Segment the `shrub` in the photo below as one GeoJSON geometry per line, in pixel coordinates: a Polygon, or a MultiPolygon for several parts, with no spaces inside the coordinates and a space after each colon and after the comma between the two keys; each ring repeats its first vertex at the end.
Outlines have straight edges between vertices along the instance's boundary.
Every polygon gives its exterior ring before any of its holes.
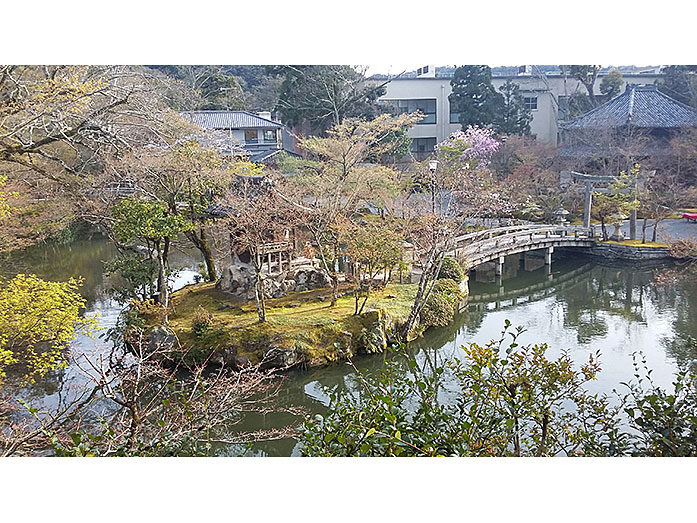
{"type": "Polygon", "coordinates": [[[421,311],[420,316],[420,321],[424,327],[439,326],[446,326],[453,320],[455,309],[453,300],[448,297],[445,293],[440,293],[432,292],[421,311]]]}
{"type": "Polygon", "coordinates": [[[443,261],[437,279],[448,279],[453,280],[457,284],[463,281],[464,277],[464,273],[458,261],[452,258],[446,257],[443,261]]]}
{"type": "Polygon", "coordinates": [[[194,313],[192,321],[192,331],[196,336],[200,336],[204,334],[210,327],[212,325],[213,319],[212,315],[199,305],[198,309],[194,313]]]}
{"type": "Polygon", "coordinates": [[[444,295],[448,299],[453,303],[461,301],[464,297],[457,282],[451,279],[443,278],[445,279],[440,279],[435,282],[432,292],[444,295]]]}
{"type": "Polygon", "coordinates": [[[670,244],[670,253],[672,257],[680,259],[688,259],[697,260],[697,240],[687,238],[681,239],[675,241],[670,244]]]}

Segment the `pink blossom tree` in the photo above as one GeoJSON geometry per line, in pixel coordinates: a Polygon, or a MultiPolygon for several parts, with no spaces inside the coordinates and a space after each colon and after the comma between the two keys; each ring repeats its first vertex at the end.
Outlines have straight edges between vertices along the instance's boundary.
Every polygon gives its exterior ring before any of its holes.
{"type": "Polygon", "coordinates": [[[488,167],[492,155],[497,151],[499,144],[490,130],[470,126],[464,131],[457,131],[435,147],[435,159],[418,164],[416,170],[416,179],[420,181],[422,192],[411,195],[409,202],[420,217],[410,234],[417,251],[421,256],[422,271],[414,303],[401,332],[402,339],[408,339],[433,288],[446,254],[454,249],[454,239],[465,231],[468,221],[477,217],[510,215],[514,208],[513,200],[504,186],[494,176],[488,167]]]}

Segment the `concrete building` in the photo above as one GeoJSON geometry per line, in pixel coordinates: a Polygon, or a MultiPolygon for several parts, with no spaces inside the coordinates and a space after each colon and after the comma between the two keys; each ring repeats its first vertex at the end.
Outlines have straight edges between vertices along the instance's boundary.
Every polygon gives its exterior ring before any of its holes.
{"type": "Polygon", "coordinates": [[[179,113],[185,118],[198,125],[206,131],[211,131],[211,144],[222,154],[234,155],[239,154],[246,154],[252,162],[268,163],[278,153],[283,150],[295,155],[292,139],[286,127],[280,123],[272,120],[270,112],[263,112],[258,115],[244,111],[210,110],[212,111],[187,111],[179,113]]]}
{"type": "MultiPolygon", "coordinates": [[[[418,109],[425,114],[425,118],[408,132],[412,140],[412,152],[422,156],[429,154],[435,145],[447,138],[449,134],[461,128],[458,114],[451,114],[448,98],[452,91],[451,82],[452,76],[437,76],[433,66],[426,66],[419,76],[394,78],[386,86],[386,94],[379,100],[397,106],[401,112],[411,112],[418,109]]],[[[518,84],[526,104],[532,113],[531,134],[538,140],[557,145],[559,141],[559,124],[565,120],[569,97],[576,91],[587,92],[584,86],[577,80],[558,74],[542,73],[534,66],[521,66],[519,74],[493,76],[492,83],[497,90],[509,79],[518,84]]],[[[660,74],[653,71],[644,73],[624,73],[623,78],[626,85],[654,84],[660,74]]],[[[595,83],[595,93],[600,95],[600,84],[604,74],[602,72],[595,83]]]]}

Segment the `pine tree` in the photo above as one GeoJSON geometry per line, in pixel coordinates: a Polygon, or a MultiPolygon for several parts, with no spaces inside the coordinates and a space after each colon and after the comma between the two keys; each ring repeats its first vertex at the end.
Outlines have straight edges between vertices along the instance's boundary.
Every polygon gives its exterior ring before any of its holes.
{"type": "Polygon", "coordinates": [[[520,93],[520,87],[509,79],[506,83],[501,86],[500,91],[502,97],[500,106],[494,122],[494,129],[498,132],[504,134],[509,134],[526,135],[530,133],[530,123],[532,119],[532,113],[525,105],[523,96],[520,93]]]}
{"type": "Polygon", "coordinates": [[[491,69],[487,66],[472,65],[458,67],[451,82],[452,88],[452,93],[449,97],[451,112],[460,114],[460,120],[463,130],[472,125],[483,127],[491,127],[502,104],[502,95],[495,90],[492,83],[491,69]]]}

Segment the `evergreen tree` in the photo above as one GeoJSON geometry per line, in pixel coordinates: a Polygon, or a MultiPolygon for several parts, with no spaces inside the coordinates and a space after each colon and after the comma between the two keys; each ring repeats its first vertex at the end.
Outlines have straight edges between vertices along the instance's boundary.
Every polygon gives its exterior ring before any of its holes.
{"type": "Polygon", "coordinates": [[[463,130],[471,125],[483,127],[491,127],[502,104],[502,95],[493,88],[491,70],[488,66],[476,65],[458,66],[451,81],[452,92],[449,97],[451,112],[459,114],[463,130]]]}
{"type": "Polygon", "coordinates": [[[592,108],[596,107],[599,103],[595,97],[594,86],[601,68],[599,65],[560,65],[560,68],[564,74],[579,81],[586,89],[588,94],[588,100],[592,108]]]}
{"type": "Polygon", "coordinates": [[[494,128],[498,133],[509,134],[526,135],[530,133],[530,123],[532,119],[532,113],[525,105],[523,96],[520,93],[520,87],[509,79],[506,83],[501,86],[500,91],[502,98],[498,113],[494,122],[494,128]]]}
{"type": "Polygon", "coordinates": [[[697,70],[697,66],[691,65],[672,65],[666,67],[662,70],[663,78],[657,82],[659,90],[672,98],[681,102],[697,108],[697,76],[695,73],[697,70]]]}
{"type": "Polygon", "coordinates": [[[371,119],[384,111],[377,105],[376,100],[385,93],[384,84],[374,86],[366,84],[363,72],[355,67],[343,65],[309,65],[289,66],[269,66],[267,70],[269,74],[283,77],[280,94],[276,107],[284,123],[290,126],[307,126],[309,131],[321,134],[333,125],[340,125],[345,118],[360,117],[371,119]]]}
{"type": "Polygon", "coordinates": [[[612,68],[603,78],[600,85],[600,91],[606,98],[608,100],[618,95],[624,82],[622,74],[617,68],[612,68]]]}

